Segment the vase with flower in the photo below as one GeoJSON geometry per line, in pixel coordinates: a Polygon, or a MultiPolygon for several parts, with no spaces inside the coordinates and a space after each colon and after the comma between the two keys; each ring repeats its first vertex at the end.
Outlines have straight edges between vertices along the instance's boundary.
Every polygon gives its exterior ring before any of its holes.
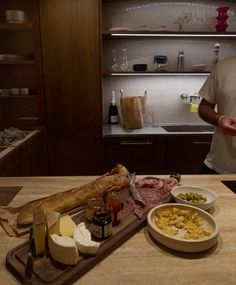
{"type": "Polygon", "coordinates": [[[227,22],[226,22],[228,18],[227,12],[229,8],[229,7],[224,6],[226,7],[220,7],[216,9],[218,12],[218,14],[216,18],[217,20],[218,21],[216,26],[215,27],[217,32],[226,32],[226,30],[228,26],[227,22]]]}

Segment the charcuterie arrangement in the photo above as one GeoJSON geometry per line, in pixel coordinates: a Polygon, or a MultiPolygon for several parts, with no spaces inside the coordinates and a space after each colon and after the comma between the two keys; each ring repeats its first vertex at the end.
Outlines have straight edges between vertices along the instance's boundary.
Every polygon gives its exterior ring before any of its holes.
{"type": "MultiPolygon", "coordinates": [[[[5,216],[1,213],[1,222],[7,230],[6,223],[12,230],[8,234],[13,232],[16,236],[28,232],[32,227],[33,233],[33,247],[34,262],[33,279],[38,284],[45,284],[47,278],[53,284],[62,284],[77,279],[145,225],[148,211],[153,207],[157,205],[170,202],[172,198],[171,189],[178,184],[178,177],[172,177],[164,179],[149,177],[136,181],[136,174],[130,174],[125,166],[119,164],[106,174],[85,185],[29,202],[17,208],[9,207],[2,208],[1,211],[5,211],[5,216]],[[10,216],[14,218],[11,223],[6,219],[10,216]]],[[[27,256],[29,249],[29,243],[27,242],[8,252],[6,262],[8,269],[22,280],[25,274],[24,267],[27,263],[27,256]]]]}

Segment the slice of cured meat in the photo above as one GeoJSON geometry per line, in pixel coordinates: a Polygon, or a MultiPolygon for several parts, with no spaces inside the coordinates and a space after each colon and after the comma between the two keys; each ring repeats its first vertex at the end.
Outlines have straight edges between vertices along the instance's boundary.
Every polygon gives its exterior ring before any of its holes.
{"type": "Polygon", "coordinates": [[[172,188],[178,184],[177,178],[158,179],[149,177],[149,178],[142,179],[136,183],[130,184],[131,195],[125,204],[124,208],[129,211],[133,213],[141,219],[143,211],[142,207],[150,208],[157,205],[164,203],[168,203],[172,199],[171,192],[172,188]]]}
{"type": "Polygon", "coordinates": [[[178,183],[177,179],[172,177],[173,178],[170,178],[164,179],[164,190],[168,192],[169,192],[173,189],[172,188],[178,185],[178,183]]]}
{"type": "Polygon", "coordinates": [[[162,179],[150,178],[151,179],[148,178],[144,179],[140,179],[142,180],[138,181],[138,185],[141,187],[153,188],[160,189],[162,188],[164,184],[163,185],[163,181],[162,179]]]}

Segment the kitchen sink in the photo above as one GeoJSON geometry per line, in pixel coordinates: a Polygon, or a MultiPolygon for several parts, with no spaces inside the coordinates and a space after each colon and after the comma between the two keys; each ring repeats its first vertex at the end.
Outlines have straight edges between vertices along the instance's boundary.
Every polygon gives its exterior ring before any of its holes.
{"type": "Polygon", "coordinates": [[[169,125],[167,126],[162,126],[162,128],[166,130],[168,132],[213,132],[214,130],[214,126],[210,125],[169,125]]]}
{"type": "Polygon", "coordinates": [[[235,180],[227,181],[223,181],[225,180],[221,181],[224,185],[228,187],[230,190],[236,194],[236,181],[235,180]]]}

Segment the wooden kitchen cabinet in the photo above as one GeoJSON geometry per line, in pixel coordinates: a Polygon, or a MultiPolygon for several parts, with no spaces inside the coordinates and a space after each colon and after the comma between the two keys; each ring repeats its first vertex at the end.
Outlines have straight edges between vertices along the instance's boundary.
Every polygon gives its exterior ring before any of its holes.
{"type": "Polygon", "coordinates": [[[96,134],[100,132],[101,124],[101,106],[100,54],[99,1],[95,0],[79,0],[75,1],[69,0],[63,0],[58,2],[57,0],[49,0],[45,1],[40,1],[40,17],[42,41],[42,51],[44,71],[43,74],[44,80],[46,115],[46,126],[49,134],[56,133],[83,133],[96,134]]]}
{"type": "Polygon", "coordinates": [[[66,135],[53,135],[48,137],[48,149],[51,151],[48,153],[49,169],[49,173],[55,173],[58,175],[86,175],[99,174],[101,173],[100,160],[101,146],[99,138],[87,137],[82,138],[79,136],[75,135],[67,137],[66,135]]]}
{"type": "Polygon", "coordinates": [[[165,173],[165,140],[160,136],[156,138],[150,137],[138,137],[134,138],[124,137],[103,138],[103,150],[104,156],[103,158],[104,172],[108,171],[114,167],[118,163],[125,165],[130,172],[135,172],[138,174],[160,174],[165,173]]]}
{"type": "Polygon", "coordinates": [[[21,164],[21,176],[40,176],[47,175],[47,168],[46,155],[45,134],[43,130],[36,133],[31,137],[28,139],[23,143],[19,145],[19,149],[21,164]]]}
{"type": "Polygon", "coordinates": [[[0,165],[0,177],[9,176],[40,176],[47,175],[46,149],[45,148],[45,134],[42,129],[39,131],[35,131],[27,134],[27,136],[21,140],[17,141],[9,146],[7,147],[2,147],[3,151],[1,152],[0,165]]]}
{"type": "Polygon", "coordinates": [[[182,174],[198,174],[201,168],[203,162],[210,148],[210,144],[212,139],[212,135],[208,134],[196,135],[178,135],[168,136],[166,139],[166,173],[170,173],[175,172],[182,174]]]}
{"type": "Polygon", "coordinates": [[[103,137],[103,165],[104,171],[107,171],[113,167],[117,163],[121,163],[125,165],[130,172],[136,172],[139,174],[170,174],[174,172],[181,174],[196,174],[198,173],[209,150],[212,137],[211,134],[184,134],[180,135],[160,135],[131,138],[126,136],[122,137],[103,137]]]}
{"type": "Polygon", "coordinates": [[[45,99],[46,121],[45,121],[48,140],[47,144],[48,148],[49,170],[49,175],[69,175],[98,174],[101,170],[99,156],[100,158],[99,141],[101,136],[102,120],[101,72],[100,53],[100,1],[94,0],[79,0],[75,1],[69,0],[48,0],[46,1],[39,1],[40,9],[40,16],[42,47],[43,72],[45,99]]]}
{"type": "Polygon", "coordinates": [[[0,1],[0,89],[0,127],[9,127],[11,126],[31,129],[36,126],[41,126],[43,122],[42,80],[41,51],[40,46],[39,25],[38,4],[37,0],[28,1],[24,0],[11,0],[7,1],[0,1]],[[25,12],[26,18],[24,22],[18,23],[12,23],[7,21],[6,16],[6,10],[21,10],[25,12]]]}
{"type": "Polygon", "coordinates": [[[0,160],[0,175],[1,177],[12,176],[21,176],[21,165],[20,152],[18,148],[12,148],[12,150],[5,156],[0,160]]]}

